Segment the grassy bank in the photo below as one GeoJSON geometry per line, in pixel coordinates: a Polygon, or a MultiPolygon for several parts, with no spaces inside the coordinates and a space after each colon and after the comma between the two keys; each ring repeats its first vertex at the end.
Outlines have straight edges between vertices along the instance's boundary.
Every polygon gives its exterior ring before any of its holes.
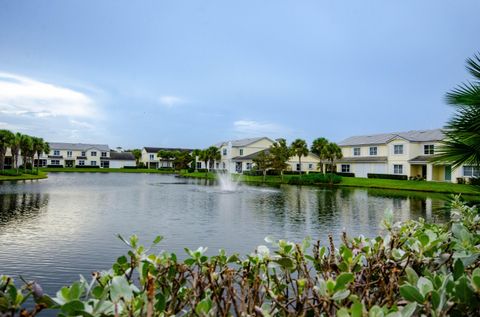
{"type": "MultiPolygon", "coordinates": [[[[480,195],[480,187],[471,185],[437,182],[417,181],[399,180],[377,179],[358,178],[348,177],[342,177],[342,181],[334,186],[356,187],[386,189],[430,192],[448,194],[457,194],[480,195]]],[[[268,175],[265,180],[265,183],[270,184],[287,184],[289,179],[294,175],[284,175],[283,182],[280,176],[272,176],[268,175]]],[[[256,183],[263,183],[263,176],[252,176],[240,175],[238,176],[233,176],[243,182],[256,183]]],[[[181,175],[185,177],[215,179],[215,173],[208,173],[208,176],[204,173],[182,173],[181,175]]]]}
{"type": "Polygon", "coordinates": [[[11,181],[30,180],[43,179],[47,178],[47,174],[43,172],[39,172],[38,175],[32,174],[9,175],[0,175],[0,181],[11,181]]]}
{"type": "Polygon", "coordinates": [[[114,168],[42,168],[41,170],[44,172],[65,172],[92,173],[146,173],[169,174],[173,174],[177,172],[170,170],[144,169],[136,169],[114,168]]]}

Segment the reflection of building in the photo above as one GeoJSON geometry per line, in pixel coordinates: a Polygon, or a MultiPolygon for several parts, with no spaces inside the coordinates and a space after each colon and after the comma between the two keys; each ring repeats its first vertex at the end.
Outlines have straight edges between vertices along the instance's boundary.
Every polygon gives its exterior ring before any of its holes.
{"type": "Polygon", "coordinates": [[[431,162],[435,149],[445,137],[440,129],[434,130],[412,131],[397,133],[391,133],[361,136],[356,136],[348,138],[339,143],[340,147],[342,148],[343,158],[337,162],[337,170],[343,172],[354,173],[356,177],[367,177],[368,173],[379,174],[390,174],[405,175],[409,177],[413,177],[422,178],[431,181],[457,181],[457,177],[465,177],[480,176],[480,170],[471,166],[464,166],[453,171],[450,165],[438,164],[431,162]]]}

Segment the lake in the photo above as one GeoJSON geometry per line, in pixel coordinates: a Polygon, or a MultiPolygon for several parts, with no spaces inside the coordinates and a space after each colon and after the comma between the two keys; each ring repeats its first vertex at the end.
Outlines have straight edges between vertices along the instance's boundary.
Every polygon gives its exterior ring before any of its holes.
{"type": "Polygon", "coordinates": [[[393,209],[396,220],[416,219],[421,216],[429,221],[444,221],[448,219],[446,197],[442,195],[406,192],[343,188],[302,187],[283,185],[279,187],[269,187],[242,185],[234,192],[225,192],[215,183],[210,181],[178,178],[172,175],[147,174],[49,173],[49,179],[14,183],[0,183],[0,274],[10,274],[18,280],[20,274],[28,280],[36,279],[50,295],[61,287],[77,279],[80,273],[89,278],[91,272],[110,268],[115,259],[126,252],[127,247],[115,236],[119,233],[126,237],[134,233],[147,245],[158,233],[165,237],[157,251],[164,249],[183,256],[185,247],[196,249],[199,245],[209,247],[208,254],[214,254],[221,248],[244,255],[253,251],[256,246],[263,244],[266,236],[294,241],[300,241],[306,236],[325,241],[330,232],[338,239],[343,229],[351,236],[361,234],[372,237],[380,232],[380,224],[386,209],[393,209]]]}

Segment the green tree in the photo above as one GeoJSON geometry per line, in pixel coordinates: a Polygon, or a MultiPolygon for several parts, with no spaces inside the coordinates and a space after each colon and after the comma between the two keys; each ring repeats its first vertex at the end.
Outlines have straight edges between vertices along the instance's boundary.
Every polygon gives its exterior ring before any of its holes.
{"type": "Polygon", "coordinates": [[[292,152],[288,146],[285,139],[279,139],[269,148],[269,152],[271,155],[271,168],[280,172],[283,181],[283,173],[288,167],[288,161],[291,156],[292,152]]]}
{"type": "Polygon", "coordinates": [[[140,162],[141,156],[142,158],[142,153],[140,149],[135,149],[131,150],[131,152],[135,158],[136,162],[136,166],[138,166],[140,162]]]}
{"type": "Polygon", "coordinates": [[[20,144],[22,138],[22,134],[18,132],[16,133],[15,134],[14,139],[11,144],[11,150],[13,166],[16,170],[17,174],[19,173],[18,158],[19,158],[20,144]]]}
{"type": "Polygon", "coordinates": [[[325,138],[321,137],[314,140],[311,147],[311,152],[315,154],[319,157],[320,161],[318,164],[321,173],[324,173],[324,166],[323,161],[325,158],[323,155],[323,151],[324,147],[330,142],[325,138]]]}
{"type": "Polygon", "coordinates": [[[208,166],[209,156],[207,150],[205,149],[200,151],[198,156],[200,161],[204,162],[205,166],[205,174],[207,177],[209,169],[208,166]]]}
{"type": "Polygon", "coordinates": [[[197,171],[197,159],[199,159],[199,157],[201,150],[197,149],[194,149],[191,154],[192,158],[192,164],[195,171],[196,173],[197,171]]]}
{"type": "Polygon", "coordinates": [[[23,167],[25,173],[26,171],[27,163],[33,148],[33,144],[32,139],[29,135],[22,135],[20,142],[20,149],[23,161],[23,167]]]}
{"type": "Polygon", "coordinates": [[[213,167],[215,162],[221,159],[221,154],[220,149],[214,146],[211,146],[206,150],[208,154],[208,160],[211,166],[213,167]]]}
{"type": "Polygon", "coordinates": [[[43,139],[38,137],[32,137],[32,148],[30,152],[29,151],[31,161],[32,163],[32,169],[33,171],[34,163],[34,159],[35,153],[37,156],[37,173],[38,171],[40,160],[40,156],[44,151],[45,147],[45,143],[43,139]]]}
{"type": "Polygon", "coordinates": [[[157,156],[161,162],[161,160],[169,161],[173,161],[175,155],[174,151],[166,150],[161,150],[157,152],[157,156]]]}
{"type": "Polygon", "coordinates": [[[336,143],[330,142],[323,148],[322,156],[329,161],[330,171],[333,175],[333,173],[335,169],[335,160],[341,159],[343,156],[341,149],[336,143]]]}
{"type": "Polygon", "coordinates": [[[300,139],[296,139],[296,140],[292,142],[291,147],[292,153],[293,155],[297,155],[299,159],[300,173],[301,175],[302,173],[302,169],[301,160],[302,156],[307,156],[309,152],[308,149],[307,142],[306,144],[305,140],[300,139]]]}
{"type": "Polygon", "coordinates": [[[443,131],[447,139],[441,142],[441,146],[436,151],[435,161],[451,164],[454,169],[464,164],[480,166],[480,55],[476,55],[472,58],[468,58],[466,68],[474,78],[473,81],[464,83],[450,92],[446,94],[446,102],[454,107],[456,112],[452,118],[447,123],[443,131]]]}
{"type": "Polygon", "coordinates": [[[272,167],[272,156],[266,151],[261,151],[253,160],[256,169],[262,171],[263,177],[263,182],[265,182],[267,170],[272,167]]]}
{"type": "Polygon", "coordinates": [[[178,151],[174,154],[174,158],[173,162],[175,169],[179,170],[188,168],[193,159],[192,155],[189,152],[185,151],[178,151]]]}
{"type": "Polygon", "coordinates": [[[7,130],[0,130],[0,168],[3,172],[4,169],[5,159],[7,148],[9,148],[14,140],[15,136],[11,131],[7,130]]]}

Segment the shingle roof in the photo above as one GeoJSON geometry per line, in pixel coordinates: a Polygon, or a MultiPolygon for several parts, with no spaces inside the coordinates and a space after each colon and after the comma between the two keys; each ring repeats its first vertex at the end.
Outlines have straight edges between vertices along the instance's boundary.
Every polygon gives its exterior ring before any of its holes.
{"type": "Polygon", "coordinates": [[[110,151],[110,159],[113,160],[131,160],[135,161],[135,156],[130,152],[120,152],[110,151]]]}
{"type": "Polygon", "coordinates": [[[156,153],[160,151],[160,150],[169,151],[174,151],[189,152],[193,151],[193,149],[179,148],[174,148],[156,147],[144,147],[147,153],[156,153]]]}
{"type": "Polygon", "coordinates": [[[432,155],[421,155],[409,160],[409,162],[414,163],[423,163],[428,162],[433,158],[432,155]]]}
{"type": "Polygon", "coordinates": [[[254,138],[249,138],[234,140],[230,140],[218,143],[214,145],[219,148],[224,145],[229,143],[230,141],[232,144],[232,146],[237,147],[247,146],[248,145],[254,143],[263,139],[266,139],[274,143],[274,141],[267,137],[258,137],[254,138]]]}
{"type": "Polygon", "coordinates": [[[238,156],[231,159],[233,160],[252,160],[256,158],[260,153],[265,152],[267,154],[269,153],[269,149],[264,149],[266,150],[261,150],[250,154],[248,155],[242,156],[238,156]]]}
{"type": "Polygon", "coordinates": [[[110,150],[108,145],[104,144],[94,144],[72,143],[52,142],[48,142],[51,150],[70,150],[85,151],[93,148],[102,151],[108,151],[110,150]]]}
{"type": "Polygon", "coordinates": [[[336,161],[336,162],[341,163],[361,163],[366,162],[364,163],[379,162],[387,162],[387,157],[385,156],[370,156],[366,157],[345,157],[336,161]]]}
{"type": "Polygon", "coordinates": [[[441,129],[435,129],[433,130],[415,130],[404,132],[392,133],[378,134],[372,135],[356,136],[350,137],[344,140],[339,143],[340,146],[361,145],[384,144],[393,139],[397,137],[403,138],[409,141],[414,142],[418,142],[439,141],[444,139],[444,135],[441,129]]]}

